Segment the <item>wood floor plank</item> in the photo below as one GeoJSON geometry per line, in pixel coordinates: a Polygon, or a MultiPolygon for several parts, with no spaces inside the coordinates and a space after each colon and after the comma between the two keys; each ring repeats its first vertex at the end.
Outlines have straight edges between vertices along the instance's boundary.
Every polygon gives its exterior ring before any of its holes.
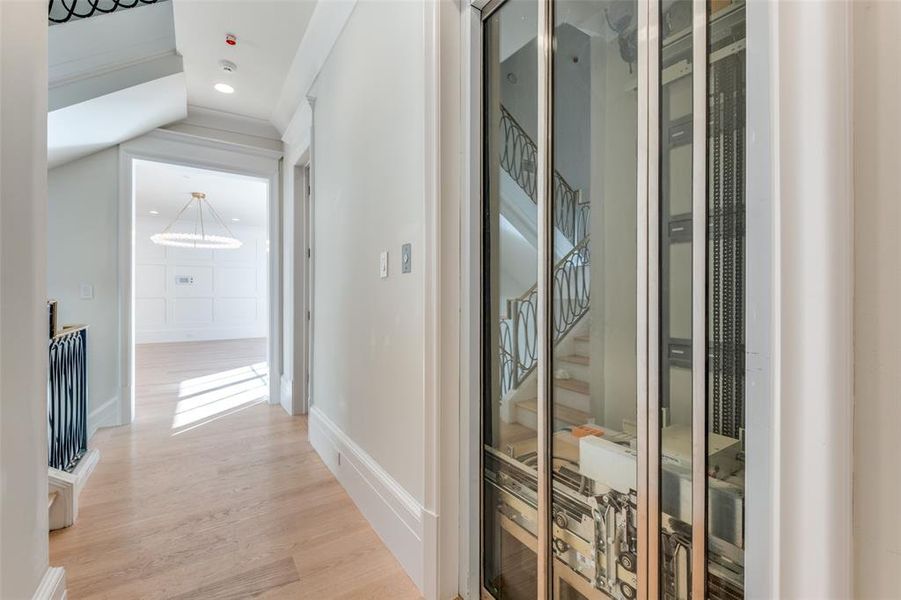
{"type": "Polygon", "coordinates": [[[271,406],[247,393],[248,402],[236,402],[241,386],[257,388],[256,375],[249,367],[266,361],[265,339],[142,345],[136,351],[136,420],[130,426],[99,430],[90,443],[101,451],[101,460],[81,495],[79,519],[73,527],[50,533],[51,564],[65,567],[69,600],[112,598],[118,599],[343,598],[420,598],[416,588],[309,444],[306,417],[290,417],[278,406],[271,406]],[[194,422],[176,416],[197,413],[194,422]]]}

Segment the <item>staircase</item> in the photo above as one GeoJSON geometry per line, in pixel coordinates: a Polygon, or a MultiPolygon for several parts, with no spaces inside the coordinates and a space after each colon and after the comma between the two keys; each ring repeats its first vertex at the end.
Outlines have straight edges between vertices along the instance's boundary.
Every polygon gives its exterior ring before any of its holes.
{"type": "MultiPolygon", "coordinates": [[[[556,357],[555,361],[554,388],[554,429],[570,428],[592,422],[591,398],[588,380],[590,375],[589,335],[574,334],[567,342],[571,353],[556,357]]],[[[529,388],[530,398],[513,401],[512,420],[531,429],[537,429],[537,389],[529,388]]]]}
{"type": "MultiPolygon", "coordinates": [[[[559,172],[555,171],[553,189],[555,234],[571,243],[571,248],[554,266],[552,301],[555,346],[559,348],[566,342],[567,354],[558,360],[555,377],[554,428],[580,425],[591,421],[591,400],[589,387],[590,357],[587,319],[583,322],[590,305],[590,205],[566,181],[559,172]]],[[[537,429],[537,386],[533,375],[537,360],[537,283],[515,299],[508,301],[506,313],[499,322],[500,340],[502,419],[508,423],[516,422],[530,429],[537,429]]],[[[533,202],[537,202],[535,171],[536,145],[512,115],[502,105],[500,124],[503,140],[500,161],[502,167],[533,202]]]]}

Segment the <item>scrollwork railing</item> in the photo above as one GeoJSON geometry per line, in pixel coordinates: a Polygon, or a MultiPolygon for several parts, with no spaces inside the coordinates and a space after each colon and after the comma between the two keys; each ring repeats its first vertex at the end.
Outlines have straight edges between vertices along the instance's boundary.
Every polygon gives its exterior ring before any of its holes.
{"type": "Polygon", "coordinates": [[[73,330],[64,331],[50,339],[49,348],[48,417],[48,462],[50,467],[68,471],[72,471],[87,449],[87,328],[81,327],[73,330]]]}
{"type": "MultiPolygon", "coordinates": [[[[533,370],[537,362],[538,310],[537,283],[518,298],[508,301],[507,319],[501,319],[500,336],[501,374],[501,396],[518,387],[533,370]]],[[[554,328],[554,344],[563,339],[587,312],[590,304],[590,284],[588,271],[590,263],[590,252],[589,237],[586,236],[553,267],[552,308],[554,328]]]]}
{"type": "Polygon", "coordinates": [[[50,25],[64,23],[74,20],[89,18],[99,14],[106,14],[121,10],[134,8],[143,5],[153,4],[168,0],[49,0],[48,17],[50,25]]]}
{"type": "MultiPolygon", "coordinates": [[[[537,147],[535,143],[507,109],[501,105],[500,127],[503,139],[500,161],[501,166],[517,183],[533,202],[537,202],[537,147]]],[[[583,201],[581,193],[570,186],[556,169],[553,176],[554,224],[575,247],[587,235],[591,207],[587,201],[583,201]]]]}

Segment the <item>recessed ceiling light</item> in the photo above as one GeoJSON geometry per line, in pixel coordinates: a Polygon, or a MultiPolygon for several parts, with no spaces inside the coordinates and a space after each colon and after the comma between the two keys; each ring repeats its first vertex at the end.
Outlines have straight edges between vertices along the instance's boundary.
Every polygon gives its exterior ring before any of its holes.
{"type": "Polygon", "coordinates": [[[235,222],[239,222],[241,220],[238,218],[232,218],[231,221],[235,222]]]}
{"type": "Polygon", "coordinates": [[[234,88],[232,86],[225,83],[217,83],[214,87],[216,91],[225,94],[231,94],[234,92],[234,88]]]}
{"type": "Polygon", "coordinates": [[[154,215],[159,215],[159,211],[155,210],[151,210],[150,209],[149,214],[154,215]]]}

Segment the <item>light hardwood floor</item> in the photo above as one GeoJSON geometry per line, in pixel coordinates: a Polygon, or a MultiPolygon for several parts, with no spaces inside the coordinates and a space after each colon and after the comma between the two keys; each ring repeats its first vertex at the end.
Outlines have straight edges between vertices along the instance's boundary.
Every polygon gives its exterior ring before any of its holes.
{"type": "Polygon", "coordinates": [[[101,451],[101,461],[81,494],[79,519],[73,527],[50,534],[50,563],[66,568],[68,599],[222,599],[226,598],[393,599],[420,598],[415,587],[308,443],[306,418],[287,416],[279,406],[268,406],[259,398],[264,380],[249,366],[265,362],[265,340],[139,345],[136,355],[136,421],[129,426],[99,430],[90,443],[101,451]]]}

